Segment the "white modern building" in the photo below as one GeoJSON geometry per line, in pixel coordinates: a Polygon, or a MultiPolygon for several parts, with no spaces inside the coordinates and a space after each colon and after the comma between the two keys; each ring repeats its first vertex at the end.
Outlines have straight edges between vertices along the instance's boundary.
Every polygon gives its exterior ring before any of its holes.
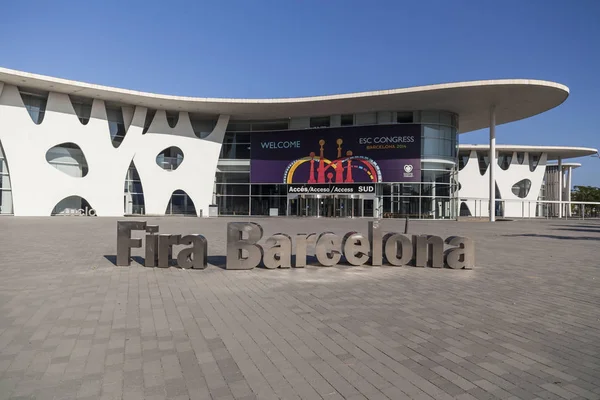
{"type": "MultiPolygon", "coordinates": [[[[571,194],[573,169],[580,167],[579,163],[564,163],[563,160],[598,154],[597,149],[581,147],[547,146],[496,145],[497,167],[495,181],[496,215],[506,217],[561,217],[563,212],[570,217],[570,206],[559,207],[560,202],[571,202],[571,194]]],[[[488,186],[490,169],[489,164],[489,145],[480,145],[460,144],[459,149],[459,168],[458,179],[459,183],[460,215],[489,217],[489,201],[488,186]]]]}
{"type": "MultiPolygon", "coordinates": [[[[540,114],[561,104],[570,94],[566,85],[536,80],[493,80],[452,83],[370,92],[299,98],[271,99],[221,99],[160,95],[66,80],[0,68],[0,213],[18,216],[42,216],[81,213],[102,216],[186,214],[195,215],[295,215],[299,216],[457,218],[461,212],[492,216],[472,199],[489,199],[497,183],[505,217],[517,212],[508,200],[519,187],[518,200],[538,197],[543,183],[543,169],[529,169],[536,156],[538,165],[545,166],[547,161],[589,154],[594,149],[538,148],[495,146],[495,126],[540,114]],[[490,145],[458,148],[459,135],[484,128],[490,128],[490,145]],[[479,167],[479,157],[485,152],[499,155],[500,165],[493,164],[482,173],[479,167]],[[271,146],[277,151],[260,153],[260,145],[264,151],[271,146]]],[[[532,217],[536,210],[528,208],[532,217]]]]}

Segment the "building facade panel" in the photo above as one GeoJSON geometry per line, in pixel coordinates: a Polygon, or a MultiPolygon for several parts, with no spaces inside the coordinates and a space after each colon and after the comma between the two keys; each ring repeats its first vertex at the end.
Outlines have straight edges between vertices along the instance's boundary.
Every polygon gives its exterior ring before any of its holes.
{"type": "MultiPolygon", "coordinates": [[[[566,163],[562,160],[587,156],[597,156],[598,150],[586,147],[497,145],[495,180],[496,186],[496,216],[512,218],[549,217],[571,216],[572,212],[570,207],[573,170],[581,165],[571,162],[566,163]]],[[[459,150],[459,169],[458,178],[460,183],[458,195],[460,203],[460,216],[489,217],[489,147],[485,145],[475,145],[463,144],[459,150]]]]}
{"type": "MultiPolygon", "coordinates": [[[[495,174],[497,202],[496,211],[498,216],[513,217],[537,217],[537,202],[541,187],[547,162],[547,153],[536,154],[534,163],[532,154],[526,151],[522,156],[510,151],[510,162],[504,169],[497,163],[503,159],[498,156],[495,174]],[[521,197],[513,191],[513,188],[520,180],[528,179],[531,183],[526,196],[521,197]]],[[[459,197],[463,216],[474,215],[485,217],[489,216],[488,194],[489,176],[489,162],[487,158],[487,152],[471,150],[468,153],[468,160],[458,173],[458,179],[460,183],[459,197]],[[482,174],[481,162],[483,158],[486,165],[482,174]]]]}
{"type": "Polygon", "coordinates": [[[175,190],[185,190],[194,200],[198,213],[208,214],[208,206],[212,200],[212,189],[218,156],[228,117],[222,116],[211,134],[206,139],[199,139],[194,134],[188,119],[184,116],[176,128],[167,127],[166,120],[161,124],[160,112],[156,123],[146,135],[142,133],[147,111],[145,107],[123,106],[124,138],[116,149],[111,140],[111,131],[103,99],[93,99],[90,121],[83,125],[77,115],[67,94],[49,92],[43,119],[39,124],[34,123],[24,104],[18,87],[4,84],[0,96],[0,135],[6,166],[10,174],[12,205],[12,214],[20,216],[40,216],[51,215],[59,203],[65,198],[76,196],[86,200],[99,216],[122,216],[125,211],[124,182],[129,167],[133,159],[143,181],[147,214],[164,215],[171,195],[175,190]],[[49,163],[46,158],[48,150],[62,143],[75,143],[85,156],[89,172],[83,177],[72,176],[60,171],[49,163]],[[178,171],[165,171],[156,166],[156,156],[161,150],[174,144],[182,148],[188,156],[187,162],[178,171]]]}

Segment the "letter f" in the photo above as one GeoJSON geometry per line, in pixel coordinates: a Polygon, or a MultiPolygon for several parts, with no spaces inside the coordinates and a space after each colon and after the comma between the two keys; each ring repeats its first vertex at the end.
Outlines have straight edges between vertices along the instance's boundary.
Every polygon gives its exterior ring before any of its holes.
{"type": "Polygon", "coordinates": [[[131,248],[141,248],[142,244],[141,238],[131,238],[131,231],[138,230],[145,230],[146,226],[146,221],[117,221],[117,251],[116,266],[130,266],[131,248]]]}

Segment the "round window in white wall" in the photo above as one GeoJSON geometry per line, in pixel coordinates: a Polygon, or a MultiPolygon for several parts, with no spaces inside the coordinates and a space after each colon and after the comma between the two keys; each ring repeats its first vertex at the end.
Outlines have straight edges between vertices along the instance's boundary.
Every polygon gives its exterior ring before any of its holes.
{"type": "Polygon", "coordinates": [[[528,179],[524,179],[512,185],[512,190],[513,194],[520,198],[526,198],[530,190],[531,186],[531,181],[528,179]]]}
{"type": "Polygon", "coordinates": [[[46,153],[46,159],[48,163],[58,170],[72,177],[85,177],[88,172],[88,165],[84,154],[81,148],[77,144],[68,142],[57,145],[49,149],[46,153]]]}

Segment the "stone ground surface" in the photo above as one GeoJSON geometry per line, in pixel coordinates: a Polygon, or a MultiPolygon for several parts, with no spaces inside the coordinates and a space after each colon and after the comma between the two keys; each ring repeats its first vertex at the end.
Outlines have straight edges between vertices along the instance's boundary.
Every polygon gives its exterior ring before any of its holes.
{"type": "MultiPolygon", "coordinates": [[[[0,218],[0,398],[69,399],[365,399],[600,399],[600,221],[517,221],[492,224],[481,222],[410,222],[410,233],[470,236],[476,240],[477,267],[471,271],[406,267],[309,267],[305,269],[229,271],[211,265],[205,270],[145,268],[134,262],[130,268],[112,265],[116,249],[116,219],[75,217],[35,218],[0,218]]],[[[223,262],[226,223],[232,219],[150,218],[165,233],[205,233],[212,263],[223,262]]],[[[367,231],[367,220],[258,219],[268,235],[276,232],[367,231]]],[[[404,221],[383,221],[384,231],[403,231],[404,221]]]]}

